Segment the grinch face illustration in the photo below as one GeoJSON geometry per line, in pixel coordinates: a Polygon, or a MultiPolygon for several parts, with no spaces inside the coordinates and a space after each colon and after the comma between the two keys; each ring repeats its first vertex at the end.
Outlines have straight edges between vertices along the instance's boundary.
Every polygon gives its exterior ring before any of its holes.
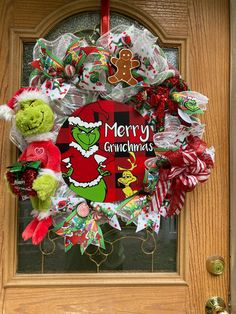
{"type": "Polygon", "coordinates": [[[81,126],[77,126],[72,129],[72,133],[73,137],[77,142],[84,150],[88,151],[91,146],[98,142],[100,135],[99,128],[88,128],[81,126]]]}
{"type": "Polygon", "coordinates": [[[100,128],[102,125],[102,121],[95,117],[94,111],[104,119],[105,114],[100,107],[98,102],[92,106],[94,107],[85,106],[81,109],[77,110],[68,120],[71,131],[72,140],[69,145],[69,149],[62,154],[62,167],[63,175],[69,182],[70,189],[83,198],[93,201],[102,202],[105,200],[107,189],[106,184],[103,178],[111,174],[106,168],[105,162],[106,162],[108,156],[105,156],[105,152],[99,149],[98,142],[100,138],[100,128]]]}

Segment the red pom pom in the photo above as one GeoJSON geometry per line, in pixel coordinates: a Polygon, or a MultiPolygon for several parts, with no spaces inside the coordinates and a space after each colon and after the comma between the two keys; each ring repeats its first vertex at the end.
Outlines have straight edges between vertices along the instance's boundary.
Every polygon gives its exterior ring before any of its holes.
{"type": "Polygon", "coordinates": [[[124,44],[129,45],[131,44],[131,37],[129,35],[125,35],[127,36],[122,37],[122,42],[123,40],[124,44]]]}
{"type": "Polygon", "coordinates": [[[49,80],[47,80],[45,84],[45,86],[47,89],[51,89],[52,87],[52,82],[49,80]]]}

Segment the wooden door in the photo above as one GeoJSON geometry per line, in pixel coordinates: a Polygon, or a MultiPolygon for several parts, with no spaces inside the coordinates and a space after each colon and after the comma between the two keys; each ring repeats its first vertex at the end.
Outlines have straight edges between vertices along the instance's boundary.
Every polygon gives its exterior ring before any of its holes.
{"type": "MultiPolygon", "coordinates": [[[[5,122],[0,123],[1,166],[0,217],[1,308],[3,313],[135,313],[179,313],[194,313],[199,314],[205,312],[205,304],[210,296],[220,296],[228,303],[229,226],[228,201],[229,186],[228,181],[228,119],[229,97],[229,4],[227,0],[208,1],[204,0],[161,0],[137,1],[111,0],[111,9],[138,21],[158,36],[163,45],[178,48],[180,72],[190,84],[191,88],[208,96],[210,100],[207,111],[203,118],[207,126],[205,140],[216,148],[216,166],[211,177],[207,183],[198,187],[194,192],[188,195],[186,206],[179,221],[177,271],[168,273],[152,272],[132,272],[88,274],[84,273],[76,274],[21,274],[17,273],[17,207],[15,199],[6,191],[3,178],[4,169],[16,159],[16,151],[9,141],[9,124],[5,122]],[[216,277],[209,274],[206,269],[206,261],[208,256],[219,255],[225,259],[226,269],[222,275],[216,277]]],[[[46,34],[61,21],[77,13],[98,10],[101,4],[97,1],[77,1],[55,0],[48,1],[26,0],[1,0],[0,5],[0,36],[1,40],[0,55],[0,65],[1,103],[6,102],[12,94],[21,84],[21,79],[24,42],[32,42],[46,34]]]]}

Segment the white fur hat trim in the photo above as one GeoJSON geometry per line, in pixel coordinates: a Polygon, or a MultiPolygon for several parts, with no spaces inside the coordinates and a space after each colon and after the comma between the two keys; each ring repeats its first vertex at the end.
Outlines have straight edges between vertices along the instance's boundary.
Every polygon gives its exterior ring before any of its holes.
{"type": "Polygon", "coordinates": [[[92,128],[97,127],[102,125],[102,122],[101,121],[93,122],[89,122],[89,123],[80,119],[80,117],[70,117],[68,120],[70,125],[77,125],[82,126],[88,128],[92,128]]]}
{"type": "Polygon", "coordinates": [[[5,105],[0,105],[0,118],[4,118],[4,119],[9,121],[10,120],[11,120],[14,115],[14,112],[8,105],[4,104],[5,105]]]}
{"type": "MultiPolygon", "coordinates": [[[[28,100],[33,100],[40,99],[49,104],[50,101],[48,96],[41,92],[42,91],[30,90],[31,91],[26,90],[21,93],[21,94],[16,96],[16,98],[17,102],[20,102],[28,100]]],[[[17,105],[17,103],[15,104],[17,105]]]]}

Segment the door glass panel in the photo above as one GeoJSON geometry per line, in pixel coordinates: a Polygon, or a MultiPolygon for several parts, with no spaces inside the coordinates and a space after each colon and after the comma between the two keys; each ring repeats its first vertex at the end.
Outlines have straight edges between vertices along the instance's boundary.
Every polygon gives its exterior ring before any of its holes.
{"type": "MultiPolygon", "coordinates": [[[[177,218],[173,217],[166,219],[162,219],[159,235],[158,236],[153,232],[146,230],[135,233],[136,226],[126,226],[121,223],[122,231],[115,230],[107,225],[102,226],[106,246],[106,250],[91,246],[87,250],[82,256],[78,246],[74,246],[69,252],[65,253],[63,239],[50,231],[47,238],[40,247],[32,245],[30,241],[24,242],[21,236],[22,232],[31,219],[30,213],[32,209],[31,205],[29,201],[20,201],[18,215],[18,241],[17,252],[18,258],[17,273],[50,273],[87,272],[120,272],[124,271],[155,272],[173,272],[177,271],[176,265],[177,251],[177,218]]],[[[46,39],[52,40],[67,32],[75,33],[82,30],[94,28],[99,24],[100,17],[98,12],[89,12],[75,15],[64,20],[47,34],[46,39]]],[[[32,58],[34,43],[25,43],[23,49],[24,53],[22,77],[22,86],[28,86],[28,79],[31,69],[30,62],[32,58]]],[[[128,25],[135,24],[136,27],[143,28],[140,23],[129,18],[116,13],[111,13],[111,27],[123,24],[128,25]]],[[[166,54],[169,62],[177,68],[179,67],[178,61],[179,57],[179,53],[177,48],[162,47],[166,54]]]]}

